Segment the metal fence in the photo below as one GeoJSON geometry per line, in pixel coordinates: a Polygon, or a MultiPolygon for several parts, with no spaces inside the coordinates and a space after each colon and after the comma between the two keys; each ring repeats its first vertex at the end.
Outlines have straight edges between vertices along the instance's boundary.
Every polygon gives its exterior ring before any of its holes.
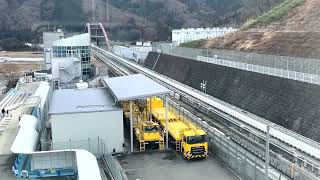
{"type": "Polygon", "coordinates": [[[279,69],[265,66],[250,64],[243,63],[239,62],[226,60],[222,59],[207,57],[202,56],[198,56],[197,59],[199,61],[225,66],[244,70],[248,71],[257,72],[263,74],[265,74],[275,76],[291,79],[314,84],[320,84],[320,76],[318,75],[299,72],[283,69],[279,69]]]}
{"type": "Polygon", "coordinates": [[[320,84],[320,60],[303,58],[269,55],[243,52],[226,50],[208,49],[185,48],[181,47],[174,46],[171,44],[167,43],[165,44],[154,44],[153,51],[176,56],[197,60],[204,61],[208,61],[212,63],[218,63],[221,65],[225,65],[228,63],[228,66],[242,69],[254,71],[286,78],[288,78],[311,83],[320,84]],[[228,62],[220,62],[217,60],[227,60],[228,62]],[[238,64],[231,63],[233,62],[238,62],[238,64]],[[244,63],[245,67],[240,66],[244,63]]]}
{"type": "Polygon", "coordinates": [[[110,174],[114,180],[122,180],[126,179],[122,176],[120,164],[119,166],[114,158],[111,153],[108,153],[105,142],[103,139],[98,138],[96,139],[92,139],[76,141],[70,141],[72,140],[62,142],[42,141],[41,140],[41,145],[43,152],[44,150],[48,151],[57,150],[77,149],[81,149],[86,150],[90,152],[95,155],[97,159],[100,159],[100,157],[107,167],[110,174]]]}
{"type": "Polygon", "coordinates": [[[41,141],[41,145],[43,152],[44,150],[48,151],[57,150],[78,149],[81,149],[86,150],[90,152],[96,156],[97,158],[101,158],[102,156],[103,155],[107,153],[107,150],[106,145],[103,139],[98,138],[96,139],[91,139],[76,141],[72,141],[72,140],[60,142],[45,141],[41,141]]]}
{"type": "Polygon", "coordinates": [[[120,169],[121,169],[123,168],[119,167],[120,165],[116,163],[116,161],[113,156],[109,153],[108,153],[104,155],[103,154],[102,158],[106,164],[109,170],[111,175],[114,180],[122,180],[126,179],[124,178],[120,169]]]}
{"type": "MultiPolygon", "coordinates": [[[[255,180],[264,180],[265,178],[264,172],[265,162],[264,163],[265,152],[260,150],[261,156],[258,156],[247,149],[243,148],[247,146],[252,150],[254,150],[253,146],[244,141],[232,139],[232,137],[228,136],[204,122],[190,112],[180,107],[180,105],[172,101],[169,101],[169,110],[173,111],[185,120],[193,123],[205,130],[207,134],[209,145],[209,150],[220,160],[229,168],[239,176],[244,179],[255,180]]],[[[304,180],[311,180],[318,179],[318,177],[304,169],[271,151],[270,156],[269,179],[276,180],[285,180],[289,179],[304,180]]]]}

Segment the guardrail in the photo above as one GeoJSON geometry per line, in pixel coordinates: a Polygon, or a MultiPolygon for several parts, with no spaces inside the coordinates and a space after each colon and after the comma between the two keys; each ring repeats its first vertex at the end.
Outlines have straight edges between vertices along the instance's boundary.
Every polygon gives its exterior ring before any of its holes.
{"type": "MultiPolygon", "coordinates": [[[[271,73],[269,74],[285,78],[295,79],[295,80],[317,84],[320,84],[320,60],[316,59],[311,59],[294,57],[260,54],[226,50],[210,49],[202,49],[190,48],[178,47],[168,43],[166,44],[158,44],[153,47],[153,51],[176,56],[182,57],[190,59],[199,60],[198,57],[200,56],[204,57],[230,61],[234,62],[243,63],[250,66],[245,69],[260,71],[258,72],[271,73]],[[251,67],[256,64],[255,68],[251,67]],[[260,67],[265,67],[264,69],[260,67]],[[256,69],[259,67],[259,70],[256,69]]],[[[223,63],[224,65],[227,63],[223,63]]]]}
{"type": "Polygon", "coordinates": [[[275,76],[290,79],[316,84],[320,85],[320,77],[319,75],[311,74],[300,72],[292,71],[284,69],[281,69],[264,66],[252,64],[248,64],[240,62],[233,61],[216,58],[207,57],[203,56],[197,56],[197,60],[203,62],[215,64],[244,70],[249,71],[275,76]]]}
{"type": "MultiPolygon", "coordinates": [[[[237,145],[234,140],[227,136],[222,132],[211,126],[206,122],[201,120],[196,116],[173,101],[169,99],[169,110],[175,113],[180,115],[183,119],[193,123],[200,127],[207,133],[207,137],[209,144],[209,150],[219,159],[223,162],[238,175],[243,179],[258,180],[265,180],[264,170],[265,166],[265,162],[259,158],[264,159],[266,151],[262,152],[262,157],[258,157],[250,152],[243,147],[246,146],[245,142],[237,142],[243,146],[237,145]]],[[[269,175],[269,179],[280,180],[287,180],[291,179],[308,180],[319,179],[316,176],[308,172],[296,164],[289,161],[270,151],[270,160],[269,175]],[[287,176],[281,175],[283,174],[287,176]]]]}
{"type": "Polygon", "coordinates": [[[108,169],[110,173],[112,179],[115,180],[126,180],[122,175],[121,171],[116,162],[113,156],[111,155],[113,154],[108,153],[106,155],[105,153],[102,157],[103,162],[104,162],[108,169]]]}
{"type": "MultiPolygon", "coordinates": [[[[207,96],[205,97],[212,99],[213,97],[208,96],[210,95],[204,95],[203,93],[199,92],[198,91],[193,89],[193,90],[191,91],[195,91],[197,92],[203,96],[207,96]]],[[[176,80],[169,79],[173,82],[179,84],[179,86],[187,87],[186,85],[181,84],[181,83],[174,81],[176,80]]],[[[207,107],[208,112],[209,110],[215,112],[212,108],[206,106],[208,105],[206,104],[201,105],[204,107],[207,107]]],[[[269,123],[270,125],[270,122],[266,122],[268,121],[261,119],[263,120],[259,120],[262,118],[255,118],[259,121],[265,123],[269,123]]],[[[153,73],[158,75],[157,76],[157,77],[159,76],[160,80],[158,81],[161,81],[161,78],[160,77],[163,77],[164,79],[164,76],[158,73],[153,73]]],[[[307,144],[311,143],[310,141],[306,140],[302,137],[299,137],[302,139],[303,143],[305,141],[309,143],[307,144]]],[[[292,132],[287,130],[284,130],[285,133],[289,133],[291,135],[292,132]]],[[[230,105],[231,106],[230,108],[234,109],[234,110],[238,108],[235,107],[230,105]]],[[[278,130],[279,127],[276,125],[273,127],[278,130]]],[[[186,95],[188,98],[188,95],[180,92],[178,92],[182,94],[180,95],[186,95]]],[[[300,135],[295,135],[293,132],[293,137],[298,136],[300,135]]],[[[246,115],[251,115],[250,113],[246,113],[246,115]]],[[[116,58],[110,55],[111,57],[108,58],[116,58]]],[[[188,87],[190,89],[192,89],[193,88],[188,87]]],[[[220,102],[218,99],[217,102],[220,102]]],[[[102,51],[100,50],[98,49],[98,51],[102,51]]],[[[224,103],[222,102],[222,104],[226,104],[224,103]]],[[[166,78],[168,79],[167,76],[166,78]]],[[[172,88],[171,86],[170,89],[172,88]]],[[[215,98],[214,99],[215,101],[215,98]]]]}
{"type": "MultiPolygon", "coordinates": [[[[290,130],[284,128],[274,123],[268,121],[251,113],[247,112],[245,112],[239,108],[227,103],[223,101],[206,94],[200,91],[190,87],[182,83],[170,78],[156,72],[152,72],[154,75],[155,73],[157,77],[168,80],[172,84],[176,84],[183,87],[184,88],[188,89],[188,91],[196,92],[198,94],[210,100],[220,104],[229,108],[233,111],[235,111],[241,114],[251,118],[261,123],[266,125],[266,124],[270,125],[273,129],[278,130],[278,131],[291,136],[292,137],[301,141],[313,147],[320,148],[320,143],[304,137],[290,130]]],[[[151,78],[167,87],[172,90],[179,92],[180,94],[191,98],[189,95],[184,92],[181,91],[175,87],[168,85],[164,82],[161,81],[161,80],[150,77],[151,78]]],[[[202,102],[203,107],[212,112],[215,113],[216,111],[210,107],[209,106],[206,102],[202,102]]],[[[198,99],[198,103],[202,103],[200,102],[198,99]]],[[[285,142],[289,144],[291,143],[287,142],[285,142]]],[[[150,71],[152,70],[148,70],[148,72],[150,71]]]]}

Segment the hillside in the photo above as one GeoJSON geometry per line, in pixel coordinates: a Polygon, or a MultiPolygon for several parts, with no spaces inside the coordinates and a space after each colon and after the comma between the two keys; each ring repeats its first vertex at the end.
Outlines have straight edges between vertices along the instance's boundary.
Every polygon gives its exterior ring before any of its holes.
{"type": "MultiPolygon", "coordinates": [[[[259,20],[254,23],[248,23],[242,30],[222,38],[211,39],[204,43],[203,43],[202,47],[219,48],[252,52],[281,55],[300,57],[313,58],[320,59],[320,23],[319,25],[320,17],[320,0],[289,0],[292,1],[304,1],[302,4],[292,9],[283,16],[270,22],[265,21],[265,22],[259,20]]],[[[262,17],[266,19],[266,16],[262,17]]]]}
{"type": "MultiPolygon", "coordinates": [[[[191,0],[145,0],[141,1],[135,0],[109,0],[109,13],[107,10],[106,0],[96,0],[96,19],[105,24],[110,34],[112,39],[123,40],[135,40],[141,37],[147,40],[166,40],[170,39],[172,29],[184,27],[207,27],[229,25],[241,25],[249,18],[255,17],[270,9],[275,5],[284,0],[199,0],[195,1],[191,0]]],[[[21,41],[41,41],[41,37],[36,35],[40,33],[37,33],[48,29],[61,28],[71,31],[83,31],[84,27],[84,23],[92,19],[92,0],[0,0],[0,40],[5,38],[14,37],[21,41]]]]}

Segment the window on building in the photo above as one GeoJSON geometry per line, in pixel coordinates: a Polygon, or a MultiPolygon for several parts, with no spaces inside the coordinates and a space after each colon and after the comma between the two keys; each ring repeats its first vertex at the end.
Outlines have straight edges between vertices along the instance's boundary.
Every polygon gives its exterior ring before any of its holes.
{"type": "Polygon", "coordinates": [[[83,68],[82,73],[83,76],[90,75],[90,68],[83,68]]]}
{"type": "Polygon", "coordinates": [[[59,81],[54,81],[54,89],[59,89],[59,81]]]}

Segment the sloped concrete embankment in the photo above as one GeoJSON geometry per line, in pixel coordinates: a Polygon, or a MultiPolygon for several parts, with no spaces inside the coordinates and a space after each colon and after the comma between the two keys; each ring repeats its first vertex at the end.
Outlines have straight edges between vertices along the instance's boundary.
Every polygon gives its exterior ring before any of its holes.
{"type": "Polygon", "coordinates": [[[152,51],[146,59],[145,66],[194,88],[200,89],[200,84],[203,80],[207,80],[207,90],[208,94],[245,110],[307,137],[320,142],[320,86],[288,79],[271,76],[217,65],[200,62],[184,58],[163,54],[157,59],[158,55],[152,51]]]}

